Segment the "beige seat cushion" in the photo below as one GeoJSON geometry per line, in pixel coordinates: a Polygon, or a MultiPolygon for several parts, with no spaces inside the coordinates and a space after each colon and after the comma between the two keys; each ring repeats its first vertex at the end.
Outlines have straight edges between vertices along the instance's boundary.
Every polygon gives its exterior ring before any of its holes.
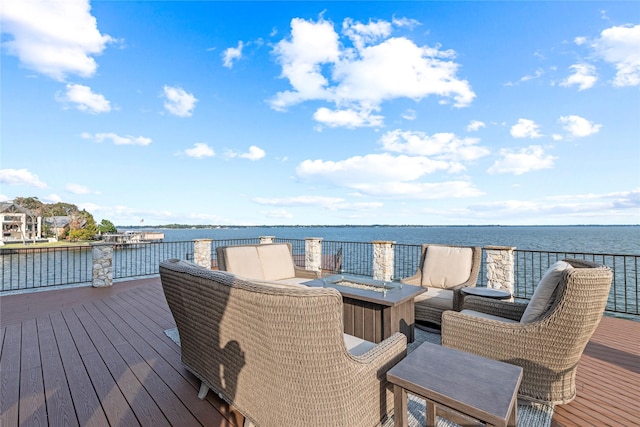
{"type": "Polygon", "coordinates": [[[365,353],[376,346],[376,344],[372,342],[364,340],[360,338],[344,333],[343,335],[344,341],[348,351],[353,355],[359,356],[365,353]]]}
{"type": "Polygon", "coordinates": [[[419,295],[414,298],[414,304],[419,305],[423,304],[431,307],[435,307],[439,308],[443,310],[453,310],[453,292],[454,291],[440,288],[428,288],[427,292],[419,295]]]}
{"type": "Polygon", "coordinates": [[[226,270],[244,278],[259,280],[265,280],[265,277],[259,255],[255,246],[236,246],[234,247],[228,247],[224,249],[225,253],[226,270]]]}
{"type": "Polygon", "coordinates": [[[277,283],[282,284],[292,285],[296,285],[298,286],[303,285],[307,282],[311,281],[313,279],[305,278],[298,278],[292,277],[294,278],[290,278],[277,280],[277,283]]]}
{"type": "Polygon", "coordinates": [[[295,277],[295,269],[291,253],[288,246],[284,244],[267,244],[258,246],[257,248],[260,261],[264,275],[264,279],[269,280],[278,280],[287,279],[295,277]]]}
{"type": "Polygon", "coordinates": [[[573,268],[570,264],[564,261],[558,261],[551,266],[546,272],[536,288],[529,303],[526,308],[520,321],[522,323],[530,323],[535,321],[544,315],[553,303],[553,296],[556,289],[562,278],[564,271],[573,268]]]}
{"type": "Polygon", "coordinates": [[[450,288],[461,284],[465,282],[469,279],[472,267],[473,252],[471,248],[462,248],[431,245],[427,247],[423,269],[421,285],[436,288],[450,288]]]}
{"type": "Polygon", "coordinates": [[[499,321],[507,323],[518,323],[520,322],[514,320],[497,316],[486,313],[476,311],[472,310],[465,309],[459,312],[461,313],[481,318],[499,321]]]}

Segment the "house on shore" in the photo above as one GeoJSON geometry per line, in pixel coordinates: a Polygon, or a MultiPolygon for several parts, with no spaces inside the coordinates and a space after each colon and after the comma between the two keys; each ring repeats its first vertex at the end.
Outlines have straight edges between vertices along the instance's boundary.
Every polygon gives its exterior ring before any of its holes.
{"type": "Polygon", "coordinates": [[[2,234],[0,238],[0,244],[30,241],[36,241],[42,239],[42,217],[35,215],[32,211],[17,204],[12,201],[0,202],[0,221],[2,228],[2,234]]]}

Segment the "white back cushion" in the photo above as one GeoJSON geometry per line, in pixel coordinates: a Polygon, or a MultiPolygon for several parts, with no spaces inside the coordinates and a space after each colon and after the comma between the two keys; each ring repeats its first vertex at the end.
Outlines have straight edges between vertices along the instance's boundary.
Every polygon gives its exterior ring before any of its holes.
{"type": "Polygon", "coordinates": [[[264,274],[264,280],[281,280],[295,277],[295,270],[293,260],[287,244],[266,244],[258,246],[258,253],[264,274]]]}
{"type": "Polygon", "coordinates": [[[421,285],[426,287],[447,288],[456,286],[468,280],[470,276],[472,265],[472,258],[473,252],[471,248],[462,248],[430,245],[427,248],[422,274],[422,280],[421,285]]]}
{"type": "Polygon", "coordinates": [[[562,277],[564,271],[573,268],[570,264],[564,261],[558,261],[552,265],[545,273],[535,290],[529,303],[524,312],[520,322],[523,323],[529,323],[538,320],[549,309],[553,302],[552,297],[562,277]]]}
{"type": "Polygon", "coordinates": [[[237,246],[235,247],[229,247],[225,248],[225,252],[226,270],[244,278],[260,280],[265,280],[265,278],[259,256],[255,246],[237,246]]]}

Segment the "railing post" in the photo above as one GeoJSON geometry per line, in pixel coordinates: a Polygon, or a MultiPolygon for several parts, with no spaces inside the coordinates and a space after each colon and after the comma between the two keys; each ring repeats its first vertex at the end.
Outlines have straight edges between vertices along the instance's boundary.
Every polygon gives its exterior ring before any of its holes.
{"type": "Polygon", "coordinates": [[[107,243],[92,243],[92,256],[93,260],[92,265],[92,287],[105,287],[112,286],[113,282],[113,251],[114,247],[113,244],[107,243]]]}
{"type": "Polygon", "coordinates": [[[259,239],[260,244],[269,244],[274,243],[275,236],[260,236],[259,239]]]}
{"type": "Polygon", "coordinates": [[[211,270],[212,264],[212,260],[211,245],[212,239],[194,239],[194,263],[211,270]]]}
{"type": "Polygon", "coordinates": [[[378,280],[389,281],[393,279],[394,265],[394,251],[393,246],[396,241],[373,241],[373,279],[378,280]]]}
{"type": "Polygon", "coordinates": [[[504,290],[510,292],[513,296],[514,290],[514,256],[516,247],[502,246],[485,246],[486,262],[487,288],[504,290]]]}
{"type": "Polygon", "coordinates": [[[322,238],[308,237],[310,238],[305,238],[305,269],[315,271],[322,272],[322,238]]]}

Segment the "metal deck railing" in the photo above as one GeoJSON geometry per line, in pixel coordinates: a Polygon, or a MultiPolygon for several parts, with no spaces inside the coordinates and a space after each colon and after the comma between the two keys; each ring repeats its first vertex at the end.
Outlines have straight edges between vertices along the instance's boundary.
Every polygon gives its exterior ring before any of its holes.
{"type": "MultiPolygon", "coordinates": [[[[87,283],[92,282],[92,248],[88,246],[67,246],[69,247],[0,249],[1,266],[0,275],[0,295],[9,292],[87,283]]],[[[613,270],[613,281],[607,307],[607,312],[640,316],[639,302],[640,298],[639,273],[640,255],[559,252],[534,250],[515,250],[514,275],[514,297],[529,300],[537,284],[548,267],[558,260],[569,258],[586,259],[606,265],[613,270]]],[[[113,252],[113,280],[140,278],[157,275],[159,263],[166,259],[174,258],[194,260],[194,241],[158,242],[133,245],[116,245],[113,252]]],[[[322,268],[325,273],[340,272],[371,277],[373,273],[373,257],[374,245],[368,242],[322,241],[322,268]]],[[[421,245],[393,244],[395,259],[393,277],[397,279],[410,276],[417,271],[421,253],[421,245]]],[[[223,246],[260,243],[260,238],[241,239],[211,240],[211,268],[217,268],[216,247],[223,246]]],[[[305,253],[305,240],[277,238],[276,242],[291,242],[295,263],[304,267],[305,253]]],[[[483,254],[478,286],[486,286],[486,258],[483,254]]]]}

